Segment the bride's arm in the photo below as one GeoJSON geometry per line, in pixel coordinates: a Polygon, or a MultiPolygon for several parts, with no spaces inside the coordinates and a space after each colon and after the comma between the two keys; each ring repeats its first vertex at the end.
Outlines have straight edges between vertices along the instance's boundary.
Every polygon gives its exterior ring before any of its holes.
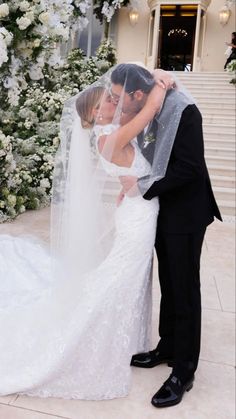
{"type": "Polygon", "coordinates": [[[124,125],[120,127],[112,133],[108,135],[104,135],[99,138],[99,142],[98,144],[100,153],[103,153],[103,147],[104,149],[104,153],[107,154],[119,152],[134,138],[142,131],[153,118],[160,109],[164,100],[166,94],[166,90],[156,84],[148,95],[146,103],[140,112],[130,121],[124,125]]]}

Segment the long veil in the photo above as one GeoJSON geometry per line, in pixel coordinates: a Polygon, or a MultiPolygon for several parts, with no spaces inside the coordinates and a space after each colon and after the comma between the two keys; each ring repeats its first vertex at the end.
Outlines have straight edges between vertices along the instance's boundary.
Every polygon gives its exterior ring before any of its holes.
{"type": "MultiPolygon", "coordinates": [[[[108,181],[108,177],[100,162],[96,146],[96,139],[93,127],[86,129],[82,127],[80,118],[76,110],[76,101],[80,93],[67,101],[64,107],[61,120],[60,132],[61,140],[59,149],[56,155],[53,182],[53,189],[51,211],[51,249],[54,275],[58,278],[65,276],[78,281],[82,275],[91,271],[104,259],[111,245],[110,239],[114,226],[115,194],[119,186],[117,182],[115,191],[109,191],[105,186],[108,181]]],[[[93,86],[106,86],[107,75],[93,86]]]]}
{"type": "MultiPolygon", "coordinates": [[[[134,331],[140,331],[140,317],[146,309],[142,304],[148,292],[149,283],[146,279],[146,269],[150,277],[150,264],[146,267],[148,256],[152,262],[151,246],[146,257],[146,242],[138,247],[140,260],[136,256],[140,230],[146,238],[146,214],[142,206],[144,202],[153,209],[152,202],[142,200],[141,195],[126,198],[117,210],[116,200],[120,189],[119,175],[138,174],[141,192],[145,192],[152,182],[164,176],[182,113],[186,106],[193,102],[191,97],[182,92],[181,88],[169,92],[160,111],[140,135],[130,139],[134,157],[129,165],[114,164],[111,147],[105,157],[100,154],[98,144],[99,135],[108,136],[113,132],[118,141],[118,131],[121,124],[125,98],[133,95],[134,70],[138,83],[143,80],[144,86],[153,85],[154,81],[151,74],[140,66],[122,67],[125,72],[124,87],[113,116],[107,125],[101,126],[99,117],[92,121],[88,117],[89,129],[84,128],[83,118],[78,116],[77,102],[83,100],[94,87],[100,87],[101,96],[95,108],[104,100],[108,98],[114,74],[120,73],[120,66],[115,67],[87,90],[73,97],[65,104],[61,120],[61,142],[56,156],[53,182],[51,238],[51,256],[40,250],[37,243],[12,240],[0,242],[6,247],[0,274],[8,274],[7,292],[0,296],[0,391],[1,395],[20,392],[30,395],[100,399],[127,395],[130,370],[130,353],[126,350],[131,341],[130,351],[137,347],[138,332],[130,338],[130,326],[135,320],[138,324],[134,331]],[[16,304],[10,306],[6,304],[9,295],[15,297],[17,281],[29,284],[27,300],[20,294],[16,304]],[[122,247],[119,258],[109,258],[120,239],[122,247]],[[137,313],[136,286],[139,286],[141,309],[137,313]],[[23,266],[23,258],[25,263],[20,276],[17,268],[23,266]],[[109,355],[104,363],[104,349],[109,355]],[[142,284],[136,280],[140,275],[142,284]],[[114,324],[118,329],[113,333],[114,324]],[[132,240],[126,240],[129,234],[132,240]],[[130,264],[129,255],[133,258],[130,264]],[[17,247],[10,248],[15,243],[17,247]]],[[[152,224],[148,223],[153,234],[157,212],[150,211],[152,224]]],[[[141,337],[146,343],[146,335],[144,330],[141,337]]]]}

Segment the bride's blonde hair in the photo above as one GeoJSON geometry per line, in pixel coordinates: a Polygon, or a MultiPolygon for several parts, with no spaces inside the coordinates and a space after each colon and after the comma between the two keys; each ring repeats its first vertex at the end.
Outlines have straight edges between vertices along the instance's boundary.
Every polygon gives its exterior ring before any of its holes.
{"type": "Polygon", "coordinates": [[[83,128],[91,128],[95,122],[92,110],[98,106],[105,89],[101,86],[91,86],[80,93],[76,101],[76,109],[81,119],[81,124],[83,128]]]}

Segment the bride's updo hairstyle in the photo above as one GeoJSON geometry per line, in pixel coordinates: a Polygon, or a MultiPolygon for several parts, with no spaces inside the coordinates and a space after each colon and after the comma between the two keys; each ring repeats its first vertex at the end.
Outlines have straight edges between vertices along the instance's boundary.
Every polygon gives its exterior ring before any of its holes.
{"type": "Polygon", "coordinates": [[[95,108],[99,105],[100,101],[105,89],[101,86],[91,86],[80,93],[76,101],[76,109],[81,119],[81,124],[83,128],[91,128],[94,124],[95,120],[92,112],[94,108],[95,108]]]}

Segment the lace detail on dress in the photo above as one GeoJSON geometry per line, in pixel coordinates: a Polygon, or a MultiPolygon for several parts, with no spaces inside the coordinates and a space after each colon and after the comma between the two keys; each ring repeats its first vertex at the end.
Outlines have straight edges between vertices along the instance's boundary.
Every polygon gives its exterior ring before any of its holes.
{"type": "MultiPolygon", "coordinates": [[[[28,295],[27,300],[15,307],[11,306],[8,310],[1,310],[0,323],[0,395],[13,393],[26,394],[31,396],[72,398],[93,400],[108,399],[127,396],[131,383],[131,371],[130,362],[132,354],[150,349],[151,301],[151,277],[152,259],[159,205],[157,199],[148,201],[139,196],[135,198],[125,198],[115,212],[116,230],[113,246],[105,260],[96,269],[85,276],[82,290],[76,281],[61,284],[56,281],[52,281],[50,277],[49,255],[39,252],[38,244],[25,239],[11,238],[7,236],[0,236],[0,254],[4,250],[4,264],[1,264],[1,275],[8,275],[7,292],[13,295],[27,287],[28,295]],[[33,266],[22,263],[22,254],[34,262],[33,266]],[[27,284],[34,284],[33,291],[27,284]],[[28,297],[32,291],[33,301],[28,297]],[[22,267],[19,276],[17,267],[22,267]],[[14,260],[15,269],[11,268],[14,260]],[[48,289],[48,293],[40,292],[48,289]]],[[[121,173],[122,169],[142,176],[149,167],[133,141],[135,149],[135,158],[130,170],[106,163],[104,167],[111,173],[121,173]]]]}

